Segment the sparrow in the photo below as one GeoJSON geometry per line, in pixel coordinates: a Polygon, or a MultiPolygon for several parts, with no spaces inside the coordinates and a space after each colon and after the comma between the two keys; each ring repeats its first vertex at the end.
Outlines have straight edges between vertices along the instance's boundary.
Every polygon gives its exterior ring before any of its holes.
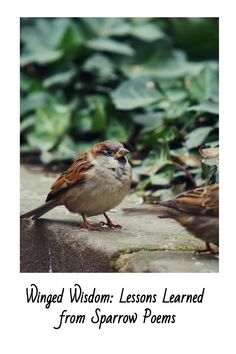
{"type": "Polygon", "coordinates": [[[63,205],[71,212],[81,214],[84,223],[83,227],[91,231],[95,230],[100,231],[100,228],[93,226],[88,222],[87,217],[103,214],[107,222],[101,222],[100,225],[106,225],[110,228],[121,228],[121,225],[115,225],[108,216],[106,212],[118,205],[128,193],[131,185],[132,172],[131,167],[125,155],[129,152],[120,142],[108,140],[96,144],[86,153],[79,155],[73,164],[64,172],[63,172],[53,184],[44,204],[20,216],[22,218],[32,218],[34,221],[44,214],[57,206],[63,205]]]}
{"type": "Polygon", "coordinates": [[[206,242],[206,249],[201,250],[197,250],[197,252],[203,252],[210,251],[210,253],[217,253],[210,245],[211,242],[219,247],[219,184],[214,184],[203,187],[199,187],[185,192],[178,195],[173,199],[165,202],[163,202],[157,204],[166,207],[160,210],[157,205],[153,209],[141,208],[136,208],[124,209],[125,212],[132,213],[154,214],[160,217],[169,217],[174,219],[177,221],[196,237],[206,242]]]}

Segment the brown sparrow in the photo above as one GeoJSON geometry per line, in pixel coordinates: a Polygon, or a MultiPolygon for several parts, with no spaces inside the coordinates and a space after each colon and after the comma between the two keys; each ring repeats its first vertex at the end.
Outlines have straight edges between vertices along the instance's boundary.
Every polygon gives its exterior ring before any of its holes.
{"type": "Polygon", "coordinates": [[[173,200],[158,203],[158,204],[167,207],[160,210],[157,205],[151,209],[139,208],[125,209],[126,212],[131,213],[137,212],[147,214],[153,214],[158,215],[161,217],[169,217],[175,219],[191,233],[198,238],[199,238],[206,242],[206,249],[202,250],[198,250],[198,252],[209,251],[214,254],[216,252],[211,248],[209,242],[219,246],[219,184],[214,184],[203,187],[195,188],[195,189],[187,191],[178,195],[173,200]]]}
{"type": "Polygon", "coordinates": [[[23,218],[28,218],[37,219],[44,214],[55,207],[63,204],[70,212],[80,214],[84,222],[84,227],[90,230],[101,230],[87,222],[87,217],[102,214],[106,217],[107,223],[100,223],[111,228],[122,227],[119,225],[115,225],[106,214],[106,212],[118,205],[128,193],[131,185],[131,175],[132,177],[131,167],[125,155],[129,152],[122,144],[116,141],[110,141],[108,140],[94,145],[87,153],[79,155],[75,162],[66,171],[62,173],[52,186],[44,204],[33,210],[20,216],[23,218]]]}

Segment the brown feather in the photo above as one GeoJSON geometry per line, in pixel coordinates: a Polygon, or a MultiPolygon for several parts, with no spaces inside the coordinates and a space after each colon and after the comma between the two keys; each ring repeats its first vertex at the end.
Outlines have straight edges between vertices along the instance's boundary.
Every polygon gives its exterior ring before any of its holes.
{"type": "Polygon", "coordinates": [[[160,202],[159,204],[181,211],[201,215],[206,215],[218,217],[219,215],[219,184],[214,184],[209,186],[196,188],[196,189],[184,192],[177,196],[172,200],[164,202],[160,202]]]}
{"type": "MultiPolygon", "coordinates": [[[[64,205],[69,211],[81,214],[84,218],[87,216],[97,215],[105,212],[117,205],[125,196],[130,188],[131,178],[131,166],[127,163],[123,170],[119,165],[118,170],[122,170],[123,178],[121,182],[113,184],[109,183],[103,183],[103,178],[112,182],[112,177],[104,166],[105,173],[101,172],[104,163],[103,156],[110,150],[115,153],[122,149],[123,156],[128,152],[121,143],[108,140],[97,144],[85,154],[79,155],[75,162],[69,167],[67,171],[63,172],[51,186],[51,190],[46,199],[46,203],[22,215],[21,218],[30,218],[37,219],[45,213],[58,205],[64,205]],[[103,190],[107,191],[107,198],[103,198],[103,190]],[[100,174],[100,177],[98,179],[96,174],[100,174]],[[95,188],[95,195],[89,191],[94,192],[95,188]],[[98,180],[96,189],[96,179],[98,180]],[[87,180],[87,186],[84,184],[87,180]],[[93,171],[88,172],[91,168],[93,171]],[[100,161],[95,163],[97,159],[100,161]],[[83,186],[79,187],[81,183],[83,186]]],[[[89,228],[87,221],[84,227],[89,228]]]]}
{"type": "Polygon", "coordinates": [[[211,242],[218,246],[219,244],[219,184],[214,184],[209,186],[197,188],[180,194],[170,201],[162,202],[158,205],[152,208],[135,208],[123,209],[126,213],[135,215],[142,214],[151,214],[166,218],[170,217],[176,220],[190,232],[195,236],[206,242],[211,242]]]}
{"type": "Polygon", "coordinates": [[[61,191],[63,191],[73,185],[78,184],[83,182],[86,176],[87,171],[91,168],[93,167],[92,163],[87,160],[87,154],[81,154],[76,160],[69,168],[67,171],[63,172],[53,184],[51,188],[51,191],[48,195],[46,201],[48,201],[58,197],[61,193],[61,191]]]}

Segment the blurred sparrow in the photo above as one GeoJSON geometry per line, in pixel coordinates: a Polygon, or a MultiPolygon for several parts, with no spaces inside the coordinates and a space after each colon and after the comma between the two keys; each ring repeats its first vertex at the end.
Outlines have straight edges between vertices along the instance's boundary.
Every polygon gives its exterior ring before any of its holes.
{"type": "Polygon", "coordinates": [[[157,206],[151,209],[143,208],[139,208],[125,209],[126,212],[131,213],[155,214],[161,217],[169,217],[175,219],[191,233],[198,238],[199,238],[206,242],[206,249],[202,250],[198,250],[198,252],[210,251],[212,253],[217,253],[211,248],[210,243],[212,243],[219,246],[219,184],[213,184],[208,186],[193,189],[180,194],[173,199],[169,201],[157,203],[167,208],[161,209],[157,206]]]}
{"type": "Polygon", "coordinates": [[[129,191],[131,183],[131,167],[125,155],[129,152],[121,143],[109,140],[94,145],[87,153],[79,155],[76,161],[70,166],[68,170],[61,174],[52,186],[45,203],[37,208],[20,216],[23,218],[28,218],[37,219],[44,214],[55,207],[63,204],[71,213],[78,213],[82,216],[84,223],[84,227],[90,230],[100,230],[99,228],[92,225],[87,221],[87,217],[100,214],[104,214],[107,222],[99,224],[106,225],[111,228],[119,228],[122,226],[113,224],[106,212],[120,204],[129,191]]]}

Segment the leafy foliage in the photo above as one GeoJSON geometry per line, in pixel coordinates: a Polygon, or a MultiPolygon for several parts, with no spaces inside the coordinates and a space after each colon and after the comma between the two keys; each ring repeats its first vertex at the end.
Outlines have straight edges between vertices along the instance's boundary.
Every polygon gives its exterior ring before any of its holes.
{"type": "Polygon", "coordinates": [[[199,185],[207,178],[201,169],[201,159],[198,149],[207,143],[209,147],[217,146],[218,138],[218,19],[185,18],[180,19],[124,18],[24,18],[21,21],[21,149],[23,154],[38,153],[42,162],[51,165],[59,162],[70,163],[78,153],[86,150],[96,142],[106,139],[116,139],[126,144],[131,151],[134,174],[134,180],[140,191],[146,190],[161,197],[171,184],[181,192],[188,180],[184,172],[178,169],[173,162],[177,161],[187,168],[194,176],[199,185]],[[158,190],[161,186],[163,193],[158,190]]]}

